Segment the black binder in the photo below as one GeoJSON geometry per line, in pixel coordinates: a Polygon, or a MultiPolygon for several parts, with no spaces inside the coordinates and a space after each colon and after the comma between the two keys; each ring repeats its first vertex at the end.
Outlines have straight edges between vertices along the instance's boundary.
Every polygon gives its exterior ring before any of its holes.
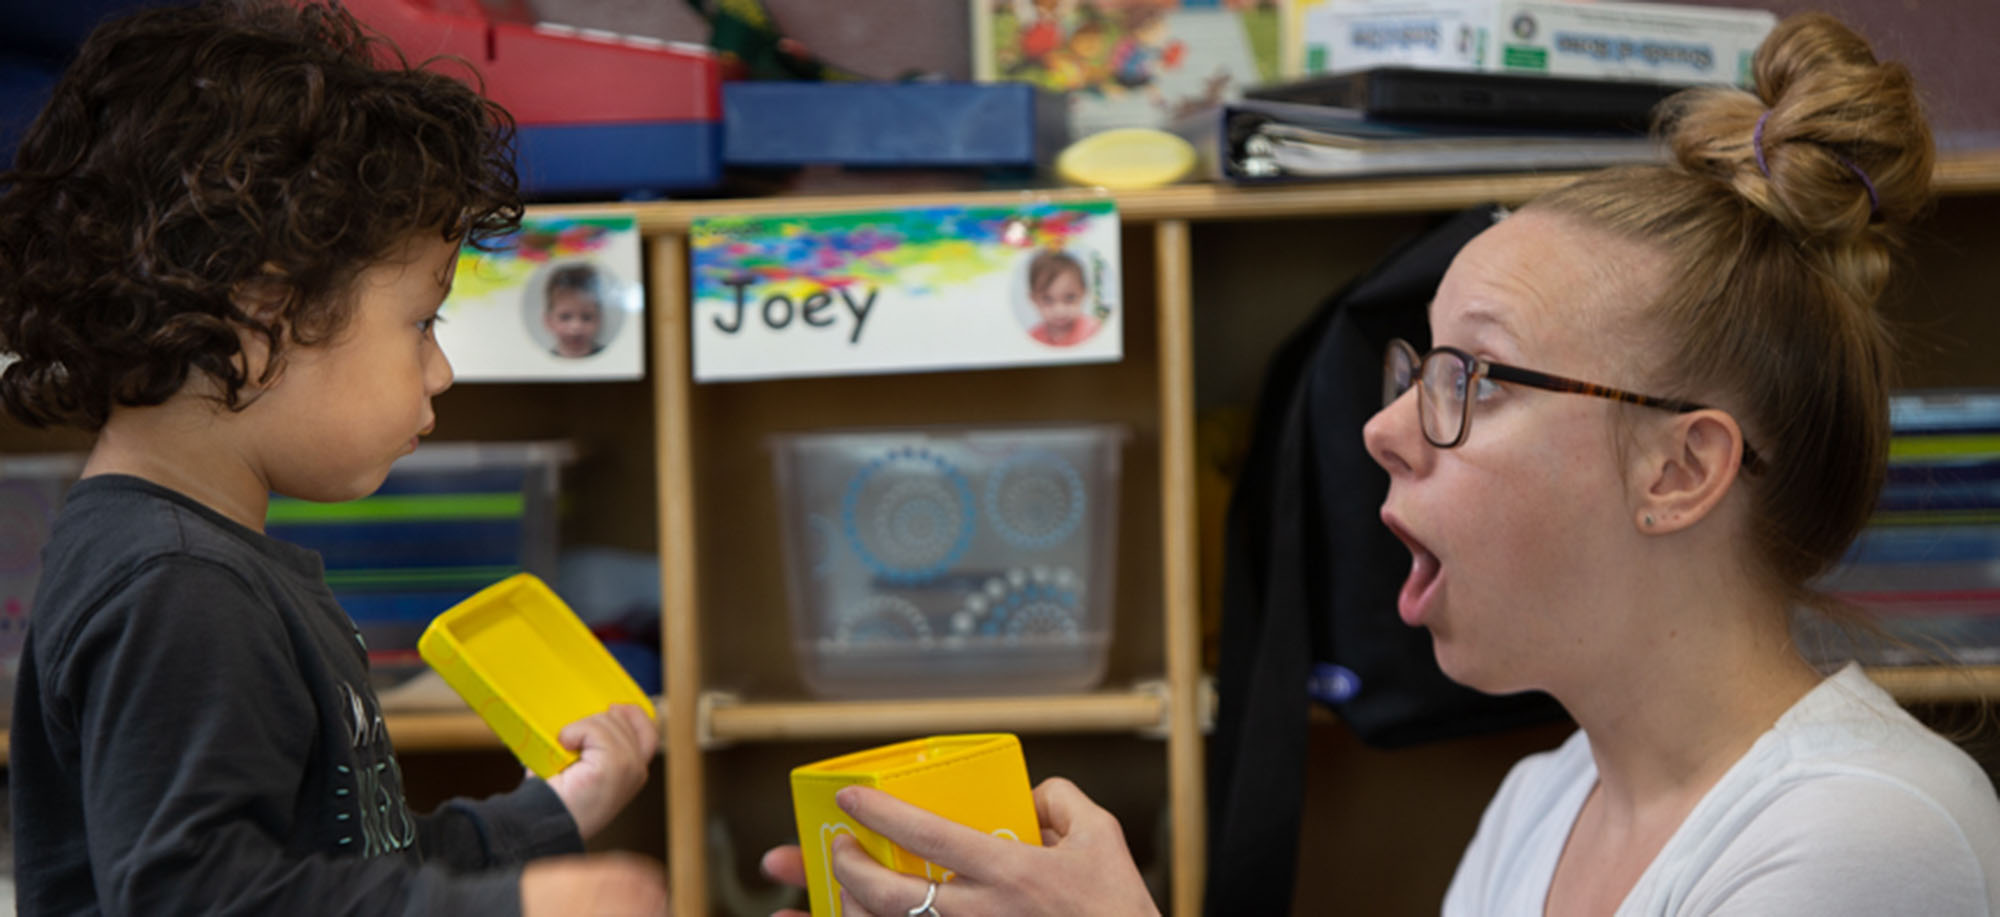
{"type": "Polygon", "coordinates": [[[1347,108],[1362,112],[1370,119],[1569,130],[1601,130],[1645,133],[1656,104],[1686,86],[1634,81],[1589,79],[1519,74],[1386,67],[1313,77],[1246,89],[1245,98],[1347,108]]]}

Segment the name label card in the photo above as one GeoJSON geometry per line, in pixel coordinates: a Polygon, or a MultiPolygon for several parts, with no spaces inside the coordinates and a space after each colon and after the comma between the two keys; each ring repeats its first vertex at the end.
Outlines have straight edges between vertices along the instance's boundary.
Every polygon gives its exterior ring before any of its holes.
{"type": "Polygon", "coordinates": [[[782,216],[702,218],[691,226],[691,310],[694,375],[699,382],[787,377],[936,371],[1120,360],[1123,352],[1118,215],[1110,200],[1075,203],[1036,202],[1013,206],[941,207],[782,216]]]}
{"type": "Polygon", "coordinates": [[[575,214],[537,209],[525,216],[518,234],[491,242],[492,252],[468,246],[461,251],[451,294],[441,310],[435,334],[459,381],[586,380],[638,379],[643,377],[645,327],[639,232],[633,214],[575,214]]]}

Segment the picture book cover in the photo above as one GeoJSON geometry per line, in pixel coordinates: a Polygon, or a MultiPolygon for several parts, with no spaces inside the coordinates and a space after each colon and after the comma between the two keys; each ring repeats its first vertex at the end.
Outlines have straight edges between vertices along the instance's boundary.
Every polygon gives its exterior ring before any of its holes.
{"type": "Polygon", "coordinates": [[[1069,94],[1071,132],[1074,138],[1114,127],[1161,127],[1239,96],[1245,87],[1279,79],[1290,0],[972,0],[975,73],[982,80],[1019,80],[1069,94]]]}
{"type": "Polygon", "coordinates": [[[690,229],[693,364],[696,381],[931,371],[1119,360],[1123,355],[1118,213],[1110,199],[1078,202],[1032,202],[1003,206],[945,206],[799,215],[717,217],[696,220],[690,229]]]}
{"type": "Polygon", "coordinates": [[[436,336],[459,381],[590,380],[626,380],[643,378],[645,326],[639,231],[631,214],[574,215],[536,209],[528,214],[516,234],[461,250],[452,290],[439,314],[436,336]]]}

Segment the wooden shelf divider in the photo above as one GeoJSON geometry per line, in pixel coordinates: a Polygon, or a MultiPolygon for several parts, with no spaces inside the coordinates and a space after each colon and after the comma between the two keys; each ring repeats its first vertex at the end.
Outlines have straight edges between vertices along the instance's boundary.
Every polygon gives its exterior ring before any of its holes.
{"type": "Polygon", "coordinates": [[[1903,703],[1941,702],[1946,703],[1975,702],[1984,699],[2000,700],[2000,665],[1968,665],[1964,666],[1906,666],[1874,667],[1867,670],[1870,677],[1903,703]]]}
{"type": "Polygon", "coordinates": [[[927,733],[1003,731],[1033,733],[1078,733],[1153,732],[1165,727],[1168,701],[1163,687],[1156,683],[1127,690],[1058,695],[890,700],[747,702],[723,692],[705,692],[700,706],[698,730],[707,746],[740,742],[767,742],[919,735],[927,733]]]}

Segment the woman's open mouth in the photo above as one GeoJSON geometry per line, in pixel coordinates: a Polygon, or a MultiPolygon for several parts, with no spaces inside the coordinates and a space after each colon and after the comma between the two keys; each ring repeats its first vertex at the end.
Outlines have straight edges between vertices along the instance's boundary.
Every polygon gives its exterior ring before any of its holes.
{"type": "Polygon", "coordinates": [[[1440,559],[1404,528],[1385,510],[1382,515],[1384,522],[1412,554],[1412,566],[1398,597],[1398,610],[1401,620],[1408,626],[1422,626],[1426,614],[1430,609],[1442,579],[1440,559]]]}

